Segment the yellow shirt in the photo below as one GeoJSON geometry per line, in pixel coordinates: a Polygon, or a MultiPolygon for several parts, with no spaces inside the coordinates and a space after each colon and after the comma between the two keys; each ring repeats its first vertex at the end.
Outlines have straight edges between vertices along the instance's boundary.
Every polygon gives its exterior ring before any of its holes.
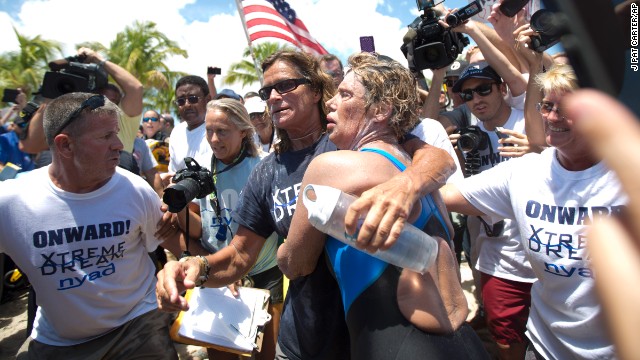
{"type": "Polygon", "coordinates": [[[137,134],[140,124],[140,118],[141,114],[132,117],[128,116],[123,112],[120,118],[119,123],[120,132],[119,130],[118,136],[124,146],[124,150],[128,152],[133,152],[134,140],[137,134]]]}

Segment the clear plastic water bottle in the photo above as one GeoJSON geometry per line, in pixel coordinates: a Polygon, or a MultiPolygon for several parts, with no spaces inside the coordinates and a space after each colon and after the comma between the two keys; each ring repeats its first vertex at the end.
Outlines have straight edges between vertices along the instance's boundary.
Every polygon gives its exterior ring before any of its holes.
{"type": "MultiPolygon", "coordinates": [[[[332,187],[310,184],[303,189],[303,202],[308,211],[308,217],[311,224],[319,230],[361,251],[355,245],[359,228],[355,235],[348,235],[345,230],[344,219],[348,208],[357,198],[332,187]]],[[[366,253],[388,263],[418,272],[423,273],[434,263],[438,250],[438,241],[411,224],[406,223],[399,237],[394,245],[386,250],[379,250],[374,253],[366,253]]]]}

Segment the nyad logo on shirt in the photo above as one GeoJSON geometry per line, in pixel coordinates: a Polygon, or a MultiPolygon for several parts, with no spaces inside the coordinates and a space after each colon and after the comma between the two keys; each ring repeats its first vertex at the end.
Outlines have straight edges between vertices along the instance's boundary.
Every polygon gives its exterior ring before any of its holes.
{"type": "Polygon", "coordinates": [[[125,252],[125,240],[117,243],[110,241],[107,245],[98,241],[103,239],[119,237],[130,232],[130,220],[106,223],[94,224],[48,230],[35,231],[32,236],[34,248],[43,251],[40,253],[42,262],[39,267],[42,276],[62,276],[59,281],[58,290],[66,290],[79,287],[88,281],[93,282],[103,277],[113,275],[116,271],[114,260],[123,257],[125,252]],[[65,244],[81,243],[87,246],[70,250],[65,244]]]}
{"type": "Polygon", "coordinates": [[[273,211],[273,216],[276,222],[280,222],[285,216],[292,217],[296,207],[296,203],[299,192],[302,183],[298,183],[294,185],[283,189],[274,188],[272,194],[273,206],[272,213],[273,211]]]}
{"type": "Polygon", "coordinates": [[[523,235],[528,237],[528,249],[533,252],[544,254],[551,262],[545,262],[545,272],[564,277],[578,276],[592,278],[594,273],[586,266],[585,251],[587,240],[586,231],[589,224],[598,216],[610,216],[618,214],[624,210],[625,206],[566,207],[554,205],[543,204],[533,200],[529,200],[525,210],[526,217],[537,219],[529,224],[531,232],[523,235]],[[584,261],[584,267],[570,265],[578,265],[584,261]]]}

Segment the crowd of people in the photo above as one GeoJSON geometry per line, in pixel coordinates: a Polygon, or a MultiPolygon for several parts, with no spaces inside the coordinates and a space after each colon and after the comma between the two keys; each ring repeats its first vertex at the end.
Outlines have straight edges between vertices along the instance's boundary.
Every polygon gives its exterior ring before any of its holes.
{"type": "MultiPolygon", "coordinates": [[[[23,91],[1,121],[5,132],[0,135],[0,171],[8,162],[18,166],[19,177],[0,183],[0,247],[30,279],[33,304],[29,335],[18,354],[18,359],[69,359],[179,358],[168,331],[175,313],[190,309],[184,292],[195,287],[228,287],[236,296],[238,285],[268,290],[270,321],[264,326],[261,350],[253,355],[258,359],[570,359],[633,358],[640,350],[630,333],[640,317],[633,308],[640,295],[634,287],[621,285],[616,272],[639,278],[638,233],[634,220],[640,202],[634,185],[636,169],[617,158],[615,132],[605,125],[607,114],[593,104],[607,104],[626,133],[628,145],[640,137],[637,119],[613,98],[579,88],[579,79],[565,57],[531,50],[531,38],[537,36],[521,14],[509,19],[495,5],[488,25],[470,19],[451,30],[471,36],[476,45],[465,50],[465,57],[432,72],[430,89],[423,89],[407,66],[381,54],[363,52],[351,55],[345,65],[335,54],[315,57],[300,51],[280,50],[263,60],[261,87],[244,95],[214,86],[216,74],[182,76],[173,88],[177,119],[166,111],[143,108],[143,84],[124,69],[90,48],[80,48],[77,53],[105,70],[115,82],[90,93],[67,93],[29,110],[23,91]],[[300,192],[309,184],[330,186],[359,197],[347,210],[344,231],[354,239],[350,246],[313,227],[300,192]],[[438,242],[434,263],[424,274],[387,263],[370,254],[394,247],[406,223],[413,224],[438,242]],[[188,198],[178,207],[165,196],[176,187],[175,176],[196,163],[210,172],[212,188],[206,196],[188,198]],[[477,309],[472,319],[462,288],[459,265],[466,260],[473,271],[477,309]],[[478,330],[487,328],[492,341],[481,341],[478,330]]],[[[237,354],[207,347],[209,359],[237,359],[237,354]]]]}

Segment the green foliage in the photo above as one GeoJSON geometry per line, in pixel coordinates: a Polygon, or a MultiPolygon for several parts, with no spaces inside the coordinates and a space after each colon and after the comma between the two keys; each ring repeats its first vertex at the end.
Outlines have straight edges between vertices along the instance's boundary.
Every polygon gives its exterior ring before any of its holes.
{"type": "Polygon", "coordinates": [[[239,83],[244,87],[256,83],[260,84],[262,79],[262,73],[259,67],[263,60],[272,54],[280,50],[295,50],[295,48],[277,43],[273,42],[261,42],[263,43],[253,45],[253,55],[255,58],[255,63],[251,57],[251,53],[249,47],[244,50],[243,55],[244,59],[239,62],[231,64],[228,74],[223,78],[222,83],[224,85],[229,85],[239,83]],[[258,70],[255,65],[258,64],[258,70]]]}
{"type": "Polygon", "coordinates": [[[21,34],[14,27],[14,32],[20,45],[20,51],[7,52],[0,55],[0,88],[22,88],[28,96],[39,89],[44,74],[48,69],[47,63],[51,60],[62,57],[61,43],[51,40],[46,40],[38,36],[29,38],[21,34]]]}
{"type": "MultiPolygon", "coordinates": [[[[185,74],[169,70],[165,62],[169,58],[176,55],[188,58],[187,51],[179,47],[178,43],[170,39],[165,35],[157,30],[154,22],[136,22],[117,34],[115,39],[110,43],[108,47],[98,42],[88,42],[77,44],[75,48],[87,47],[98,51],[112,62],[118,64],[140,80],[145,89],[144,107],[156,109],[162,112],[168,112],[172,110],[173,89],[177,79],[185,74]]],[[[28,38],[14,30],[20,44],[20,51],[0,53],[0,88],[24,88],[28,96],[39,88],[50,61],[74,54],[63,55],[60,43],[43,39],[39,36],[28,38]]]]}

